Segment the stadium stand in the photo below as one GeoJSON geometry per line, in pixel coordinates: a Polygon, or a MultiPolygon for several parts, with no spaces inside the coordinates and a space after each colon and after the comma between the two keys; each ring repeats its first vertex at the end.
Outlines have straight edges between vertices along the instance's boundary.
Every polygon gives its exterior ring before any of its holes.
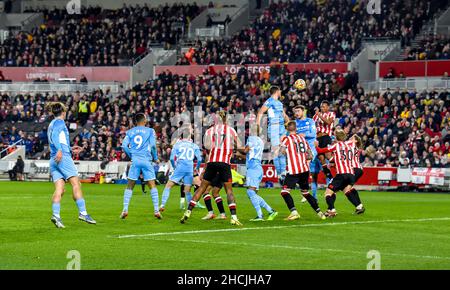
{"type": "Polygon", "coordinates": [[[272,1],[269,7],[249,27],[242,30],[230,39],[198,41],[176,63],[180,65],[197,64],[243,64],[279,62],[343,62],[350,61],[353,54],[360,48],[362,39],[367,38],[384,37],[400,39],[402,46],[409,46],[425,22],[431,19],[436,12],[447,6],[448,1],[433,0],[419,1],[407,1],[397,0],[383,1],[381,15],[369,15],[361,4],[350,5],[346,0],[331,0],[329,1],[272,1]]]}
{"type": "MultiPolygon", "coordinates": [[[[127,160],[120,147],[125,131],[132,126],[131,117],[137,112],[150,113],[151,123],[158,135],[160,155],[166,160],[170,154],[170,136],[177,129],[170,125],[170,118],[186,111],[192,112],[194,106],[200,106],[207,113],[225,110],[231,113],[244,113],[249,116],[254,114],[261,105],[271,84],[279,84],[283,91],[285,107],[289,113],[296,104],[302,104],[309,108],[309,116],[322,101],[327,100],[331,102],[338,119],[338,125],[350,133],[357,133],[362,136],[366,152],[361,157],[362,163],[367,166],[397,166],[408,158],[409,164],[430,167],[450,167],[448,160],[450,152],[450,91],[443,92],[390,89],[383,93],[375,92],[367,92],[359,85],[356,71],[344,74],[307,71],[286,72],[281,69],[271,71],[270,78],[264,78],[262,74],[249,72],[242,68],[236,76],[226,73],[217,75],[183,76],[162,73],[155,78],[115,96],[99,91],[88,94],[60,95],[40,94],[15,96],[13,104],[10,96],[3,94],[0,113],[0,120],[20,124],[46,120],[46,114],[43,110],[43,103],[57,98],[65,102],[69,109],[67,123],[77,123],[81,129],[74,135],[73,144],[84,148],[75,158],[79,160],[127,160]],[[305,79],[308,86],[307,90],[299,94],[291,91],[292,83],[299,78],[305,79]],[[80,111],[81,102],[88,102],[89,114],[85,117],[80,111]]],[[[45,128],[29,134],[4,129],[1,140],[3,144],[10,144],[13,138],[22,138],[30,142],[27,153],[34,154],[43,149],[46,142],[45,128]]]]}
{"type": "MultiPolygon", "coordinates": [[[[202,8],[194,4],[184,3],[156,7],[140,6],[125,6],[118,10],[109,10],[98,7],[83,8],[81,15],[66,13],[66,10],[58,9],[37,11],[44,13],[45,23],[29,32],[24,31],[6,40],[0,47],[0,66],[108,66],[127,65],[131,63],[133,59],[147,52],[151,45],[157,44],[169,48],[177,43],[189,21],[201,12],[202,8]]],[[[38,12],[29,9],[25,12],[38,12]]]]}
{"type": "Polygon", "coordinates": [[[443,35],[431,35],[420,42],[420,46],[416,48],[411,49],[406,52],[407,56],[406,56],[405,60],[418,60],[441,59],[450,59],[450,40],[447,36],[443,35]]]}

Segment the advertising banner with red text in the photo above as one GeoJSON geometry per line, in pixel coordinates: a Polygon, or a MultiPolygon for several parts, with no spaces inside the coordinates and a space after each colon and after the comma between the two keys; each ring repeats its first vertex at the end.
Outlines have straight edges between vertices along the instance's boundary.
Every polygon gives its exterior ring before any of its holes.
{"type": "Polygon", "coordinates": [[[111,82],[115,81],[120,82],[129,82],[131,74],[131,67],[121,67],[116,67],[0,67],[0,70],[5,78],[5,79],[14,81],[15,82],[30,82],[37,79],[45,79],[49,81],[55,81],[61,78],[74,78],[78,81],[83,74],[89,82],[111,82]]]}
{"type": "MultiPolygon", "coordinates": [[[[157,75],[165,71],[169,71],[173,74],[184,75],[200,75],[207,71],[212,74],[227,72],[231,74],[236,74],[241,68],[245,68],[253,73],[260,73],[266,70],[270,71],[271,67],[271,64],[250,64],[246,65],[196,65],[174,66],[156,66],[155,73],[157,75]]],[[[285,66],[289,72],[299,71],[304,69],[309,72],[311,70],[315,71],[320,70],[324,72],[330,72],[335,71],[339,73],[344,73],[348,71],[349,67],[349,63],[293,63],[291,64],[280,64],[277,66],[285,66]]]]}

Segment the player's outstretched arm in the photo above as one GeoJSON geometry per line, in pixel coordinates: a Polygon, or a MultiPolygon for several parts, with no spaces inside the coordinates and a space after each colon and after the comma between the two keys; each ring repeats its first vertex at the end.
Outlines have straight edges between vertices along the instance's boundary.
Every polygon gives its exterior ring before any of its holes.
{"type": "Polygon", "coordinates": [[[290,120],[289,116],[287,115],[284,109],[283,110],[283,115],[285,123],[288,123],[290,120]]]}
{"type": "Polygon", "coordinates": [[[262,116],[267,112],[269,108],[267,106],[263,105],[259,110],[257,114],[256,122],[257,128],[257,133],[260,134],[260,129],[262,116]]]}

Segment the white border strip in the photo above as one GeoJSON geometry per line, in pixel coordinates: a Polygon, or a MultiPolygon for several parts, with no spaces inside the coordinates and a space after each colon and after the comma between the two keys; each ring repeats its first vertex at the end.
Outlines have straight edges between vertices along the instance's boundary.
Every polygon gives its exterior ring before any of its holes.
{"type": "Polygon", "coordinates": [[[163,232],[143,234],[136,234],[113,236],[113,238],[125,239],[130,238],[141,238],[159,236],[185,235],[194,234],[225,232],[226,232],[257,230],[284,229],[285,228],[319,227],[349,225],[369,224],[388,223],[412,223],[417,222],[440,221],[450,221],[450,217],[443,217],[439,218],[431,218],[409,219],[401,219],[379,220],[358,221],[348,222],[336,222],[328,223],[324,222],[322,223],[280,226],[254,227],[228,228],[223,229],[205,230],[180,231],[176,232],[163,232]]]}
{"type": "MultiPolygon", "coordinates": [[[[260,247],[265,248],[269,248],[288,249],[302,251],[327,252],[340,253],[344,253],[353,254],[348,257],[354,257],[354,254],[364,256],[368,253],[364,251],[356,251],[339,249],[325,248],[315,248],[299,246],[280,245],[274,244],[259,244],[255,243],[235,242],[225,242],[219,241],[201,240],[179,239],[170,238],[172,239],[157,238],[147,237],[146,239],[150,239],[156,241],[169,241],[174,242],[193,243],[212,244],[234,246],[260,247]]],[[[425,259],[450,260],[450,257],[444,256],[417,255],[397,253],[389,253],[383,252],[382,255],[406,258],[425,259]]]]}

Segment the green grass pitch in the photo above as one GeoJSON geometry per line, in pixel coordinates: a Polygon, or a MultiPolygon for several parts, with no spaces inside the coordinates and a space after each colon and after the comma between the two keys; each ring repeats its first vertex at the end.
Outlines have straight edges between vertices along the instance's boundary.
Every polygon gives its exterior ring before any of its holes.
{"type": "MultiPolygon", "coordinates": [[[[353,208],[342,193],[338,194],[336,206],[339,213],[334,220],[320,221],[307,204],[301,204],[298,191],[294,195],[296,204],[302,216],[301,220],[290,222],[282,220],[289,213],[277,189],[262,189],[260,193],[280,214],[275,221],[254,223],[247,221],[256,216],[243,188],[235,188],[238,216],[245,225],[241,228],[232,227],[227,221],[204,221],[200,219],[207,211],[196,208],[187,224],[178,223],[182,213],[178,208],[179,188],[174,188],[162,221],[152,217],[152,203],[149,195],[143,196],[138,185],[135,189],[127,220],[119,220],[124,185],[83,185],[88,211],[97,221],[98,225],[89,225],[77,220],[77,210],[69,186],[63,199],[61,214],[67,229],[56,229],[50,221],[51,209],[50,198],[53,190],[52,183],[17,183],[1,182],[0,190],[0,269],[66,269],[68,250],[78,250],[81,257],[81,269],[366,269],[370,259],[366,256],[369,250],[379,251],[381,259],[381,269],[450,269],[450,194],[379,192],[361,192],[361,197],[367,209],[363,216],[353,216],[353,208]]],[[[322,208],[326,207],[321,191],[319,200],[322,208]]],[[[160,195],[163,187],[159,187],[160,195]]]]}

